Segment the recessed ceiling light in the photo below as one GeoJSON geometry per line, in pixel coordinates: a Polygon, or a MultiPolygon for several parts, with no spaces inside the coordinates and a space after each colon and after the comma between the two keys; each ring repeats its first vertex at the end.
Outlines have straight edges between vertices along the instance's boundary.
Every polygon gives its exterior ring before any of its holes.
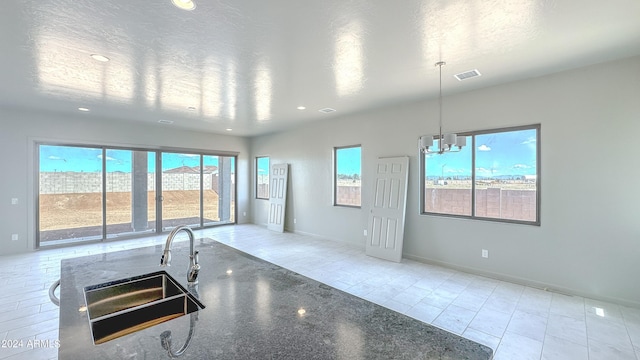
{"type": "Polygon", "coordinates": [[[158,123],[165,124],[173,124],[174,121],[161,119],[162,120],[158,120],[158,123]]]}
{"type": "Polygon", "coordinates": [[[227,128],[226,131],[231,131],[234,129],[231,128],[227,128]]]}
{"type": "Polygon", "coordinates": [[[191,111],[195,111],[196,109],[196,107],[190,106],[186,108],[188,109],[187,110],[191,111]]]}
{"type": "Polygon", "coordinates": [[[103,62],[108,62],[110,59],[108,57],[98,54],[92,54],[90,55],[94,60],[98,61],[103,62]]]}
{"type": "Polygon", "coordinates": [[[317,110],[323,113],[328,113],[335,112],[336,110],[332,108],[324,108],[319,110],[317,110]]]}
{"type": "Polygon", "coordinates": [[[298,106],[297,109],[300,110],[304,110],[307,108],[304,106],[298,106]]]}
{"type": "Polygon", "coordinates": [[[88,112],[90,111],[90,109],[85,107],[79,107],[78,109],[79,111],[88,112]]]}
{"type": "Polygon", "coordinates": [[[172,0],[173,5],[183,10],[185,10],[190,11],[195,9],[196,5],[194,1],[190,0],[172,0]]]}

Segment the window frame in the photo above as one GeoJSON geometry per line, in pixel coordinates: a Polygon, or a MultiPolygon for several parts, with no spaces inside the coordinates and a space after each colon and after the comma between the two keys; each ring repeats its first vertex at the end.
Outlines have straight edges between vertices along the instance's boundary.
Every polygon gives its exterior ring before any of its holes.
{"type": "Polygon", "coordinates": [[[472,149],[471,154],[471,169],[472,173],[471,178],[471,215],[465,215],[441,213],[429,212],[425,211],[425,198],[426,194],[425,190],[426,172],[426,155],[419,150],[419,183],[420,189],[419,214],[424,215],[477,220],[528,225],[541,226],[541,124],[533,124],[520,126],[497,128],[456,133],[460,136],[470,136],[472,149]],[[535,221],[531,221],[511,219],[506,219],[478,216],[476,214],[476,136],[480,135],[493,134],[508,132],[520,131],[522,130],[536,130],[536,217],[535,221]]]}
{"type": "MultiPolygon", "coordinates": [[[[200,156],[200,199],[201,205],[199,225],[192,229],[205,229],[223,225],[238,223],[238,211],[237,200],[234,195],[233,200],[235,204],[231,214],[234,221],[217,223],[207,223],[203,222],[202,201],[203,182],[202,161],[203,156],[213,156],[234,158],[231,170],[235,177],[238,171],[238,152],[230,151],[215,151],[203,149],[164,147],[146,147],[133,145],[127,146],[107,143],[79,142],[73,142],[44,139],[36,139],[32,142],[33,152],[33,164],[32,175],[34,180],[32,186],[34,194],[34,217],[35,221],[33,225],[35,236],[34,248],[36,249],[78,245],[95,242],[103,242],[103,243],[125,239],[132,239],[149,236],[149,232],[132,232],[117,236],[109,236],[107,229],[106,199],[107,193],[107,165],[107,150],[141,151],[153,153],[155,157],[155,194],[156,220],[154,234],[159,235],[166,232],[163,228],[162,222],[170,219],[164,219],[162,215],[162,172],[160,159],[163,153],[181,153],[192,154],[200,156]],[[102,214],[102,234],[99,238],[87,240],[76,238],[63,239],[59,244],[48,244],[46,239],[42,241],[40,223],[41,218],[40,199],[40,166],[41,146],[51,146],[101,149],[102,155],[102,182],[101,186],[102,198],[101,202],[102,214]]],[[[237,194],[238,183],[236,178],[230,190],[232,194],[237,194]]]]}
{"type": "Polygon", "coordinates": [[[354,208],[361,208],[362,206],[362,148],[362,144],[354,144],[356,145],[337,146],[333,148],[333,206],[347,207],[354,208]],[[360,189],[361,193],[360,198],[360,205],[346,204],[338,203],[338,168],[337,170],[338,162],[338,150],[351,149],[352,148],[360,148],[359,168],[360,166],[360,189]]]}
{"type": "Polygon", "coordinates": [[[269,186],[270,166],[271,165],[270,160],[270,156],[256,156],[255,159],[255,190],[254,188],[255,195],[255,199],[264,200],[269,200],[269,191],[267,191],[267,196],[265,197],[260,197],[259,193],[258,188],[260,184],[259,180],[259,171],[258,167],[259,159],[262,159],[266,158],[268,163],[267,170],[268,171],[267,176],[267,186],[269,186]]]}

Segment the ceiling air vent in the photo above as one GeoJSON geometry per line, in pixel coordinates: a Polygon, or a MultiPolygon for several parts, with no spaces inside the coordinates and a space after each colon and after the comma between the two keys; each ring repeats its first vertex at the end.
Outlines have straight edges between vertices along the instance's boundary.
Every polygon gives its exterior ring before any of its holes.
{"type": "Polygon", "coordinates": [[[173,124],[173,121],[169,120],[166,120],[162,119],[157,121],[159,122],[157,123],[166,124],[173,124]]]}
{"type": "Polygon", "coordinates": [[[461,73],[454,75],[459,81],[465,80],[471,78],[481,76],[481,75],[477,69],[473,69],[475,70],[472,70],[461,73]]]}
{"type": "Polygon", "coordinates": [[[318,110],[323,113],[331,113],[336,111],[335,109],[329,108],[325,108],[318,110]]]}

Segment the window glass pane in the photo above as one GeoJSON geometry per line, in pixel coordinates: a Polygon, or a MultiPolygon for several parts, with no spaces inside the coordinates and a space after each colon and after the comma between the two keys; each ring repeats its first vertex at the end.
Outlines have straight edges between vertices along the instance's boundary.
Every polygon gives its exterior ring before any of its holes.
{"type": "Polygon", "coordinates": [[[335,174],[336,178],[335,191],[335,205],[361,206],[361,146],[354,146],[356,147],[335,148],[335,174]]]}
{"type": "Polygon", "coordinates": [[[106,206],[107,238],[142,232],[155,232],[155,152],[124,150],[106,149],[106,206]]]}
{"type": "Polygon", "coordinates": [[[197,154],[175,153],[168,153],[164,152],[162,158],[162,226],[165,231],[181,225],[185,225],[193,227],[200,227],[200,159],[201,155],[197,154]]]}
{"type": "Polygon", "coordinates": [[[269,157],[256,157],[256,197],[260,199],[269,199],[269,157]]]}
{"type": "MultiPolygon", "coordinates": [[[[425,168],[425,180],[424,185],[425,189],[424,212],[435,213],[472,216],[472,153],[469,145],[471,144],[471,136],[466,136],[468,146],[463,147],[460,152],[437,154],[424,154],[425,168]]],[[[434,149],[439,146],[438,140],[434,140],[434,149]]]]}
{"type": "Polygon", "coordinates": [[[235,196],[235,158],[222,156],[203,155],[204,168],[203,175],[203,225],[205,226],[223,223],[230,223],[234,222],[235,196]]]}
{"type": "Polygon", "coordinates": [[[102,188],[102,149],[96,148],[49,145],[39,145],[39,184],[38,233],[39,245],[43,246],[60,244],[77,241],[101,239],[103,235],[102,188]]]}
{"type": "Polygon", "coordinates": [[[477,135],[475,152],[476,160],[476,195],[475,216],[482,217],[528,221],[537,221],[537,179],[537,129],[526,129],[528,130],[511,131],[477,135]]]}

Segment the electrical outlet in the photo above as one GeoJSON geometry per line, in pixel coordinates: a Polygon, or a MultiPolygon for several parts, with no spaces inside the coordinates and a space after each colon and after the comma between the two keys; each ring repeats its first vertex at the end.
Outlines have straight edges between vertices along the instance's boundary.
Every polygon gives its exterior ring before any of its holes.
{"type": "Polygon", "coordinates": [[[489,256],[488,250],[484,249],[482,249],[482,257],[484,258],[488,258],[489,256]]]}
{"type": "Polygon", "coordinates": [[[295,225],[297,223],[297,219],[295,217],[293,221],[295,225]]]}
{"type": "Polygon", "coordinates": [[[13,241],[17,241],[18,239],[18,234],[12,234],[11,236],[11,240],[13,241]]]}
{"type": "Polygon", "coordinates": [[[243,212],[243,216],[245,216],[246,218],[247,213],[245,212],[243,212]]]}

